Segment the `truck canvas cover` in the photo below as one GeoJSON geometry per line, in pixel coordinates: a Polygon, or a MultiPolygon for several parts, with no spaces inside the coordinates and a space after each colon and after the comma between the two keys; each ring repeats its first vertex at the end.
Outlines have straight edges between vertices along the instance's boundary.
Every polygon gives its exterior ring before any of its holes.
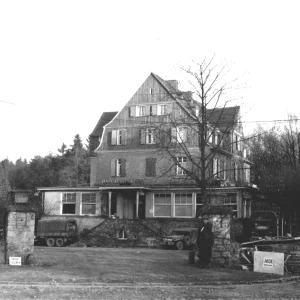
{"type": "Polygon", "coordinates": [[[75,223],[76,225],[76,220],[74,219],[67,219],[69,220],[63,219],[43,219],[38,221],[37,234],[43,236],[43,235],[52,234],[54,233],[57,234],[67,235],[67,225],[70,221],[70,223],[75,223]]]}

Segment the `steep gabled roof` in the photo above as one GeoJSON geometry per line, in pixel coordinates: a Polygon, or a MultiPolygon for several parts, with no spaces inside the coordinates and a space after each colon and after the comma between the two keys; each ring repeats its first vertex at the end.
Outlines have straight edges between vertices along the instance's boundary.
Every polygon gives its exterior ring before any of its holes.
{"type": "Polygon", "coordinates": [[[160,77],[157,75],[153,73],[151,73],[154,78],[162,85],[164,89],[174,97],[175,95],[178,91],[178,90],[174,88],[175,87],[171,85],[168,81],[164,80],[160,77]]]}
{"type": "Polygon", "coordinates": [[[104,112],[101,116],[96,126],[93,131],[90,135],[90,137],[101,137],[103,132],[103,127],[108,123],[115,117],[118,112],[104,112]]]}
{"type": "Polygon", "coordinates": [[[240,106],[235,106],[231,107],[217,108],[211,109],[207,109],[207,116],[208,122],[221,129],[222,130],[230,130],[237,125],[238,120],[237,119],[240,110],[240,106]]]}
{"type": "MultiPolygon", "coordinates": [[[[218,128],[222,130],[232,130],[237,125],[240,108],[240,106],[234,106],[232,107],[217,108],[211,109],[207,109],[207,121],[218,128]]],[[[188,101],[193,100],[195,104],[199,101],[194,100],[192,96],[192,92],[186,91],[188,92],[181,91],[176,88],[169,82],[173,82],[164,80],[156,74],[152,73],[152,75],[163,87],[175,100],[179,100],[183,99],[188,101]]]]}

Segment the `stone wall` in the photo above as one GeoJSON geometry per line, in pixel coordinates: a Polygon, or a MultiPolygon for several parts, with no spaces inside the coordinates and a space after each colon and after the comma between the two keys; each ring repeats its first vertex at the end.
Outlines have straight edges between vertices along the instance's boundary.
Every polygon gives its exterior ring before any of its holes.
{"type": "MultiPolygon", "coordinates": [[[[108,219],[85,234],[82,239],[86,244],[87,246],[102,247],[159,247],[160,245],[161,236],[169,234],[174,228],[191,227],[198,227],[200,220],[198,219],[181,219],[159,218],[151,218],[153,219],[139,220],[113,219],[108,219]],[[127,235],[125,239],[120,239],[119,235],[121,231],[125,231],[127,235]]],[[[231,228],[232,220],[231,215],[209,214],[210,221],[212,222],[215,239],[212,256],[212,264],[220,266],[235,266],[239,264],[239,259],[238,255],[239,249],[239,243],[231,240],[231,228]]]]}

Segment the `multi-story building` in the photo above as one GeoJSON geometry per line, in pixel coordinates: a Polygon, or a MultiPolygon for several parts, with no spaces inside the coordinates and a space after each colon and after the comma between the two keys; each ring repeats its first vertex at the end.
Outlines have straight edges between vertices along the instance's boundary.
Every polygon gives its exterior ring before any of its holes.
{"type": "MultiPolygon", "coordinates": [[[[111,120],[105,126],[103,122],[99,122],[94,131],[93,137],[95,141],[99,138],[101,142],[95,151],[96,156],[91,158],[91,176],[90,187],[99,187],[100,193],[99,214],[121,218],[194,218],[203,205],[200,186],[201,177],[199,165],[200,157],[198,130],[201,116],[199,103],[193,99],[191,92],[183,92],[178,89],[178,84],[176,80],[166,81],[152,73],[145,81],[123,108],[117,113],[110,115],[111,120]]],[[[222,205],[231,207],[236,217],[249,217],[251,213],[252,191],[250,180],[250,164],[243,141],[243,134],[240,119],[240,106],[211,109],[206,110],[207,126],[205,136],[205,151],[207,158],[206,173],[205,178],[210,201],[222,205]]]]}

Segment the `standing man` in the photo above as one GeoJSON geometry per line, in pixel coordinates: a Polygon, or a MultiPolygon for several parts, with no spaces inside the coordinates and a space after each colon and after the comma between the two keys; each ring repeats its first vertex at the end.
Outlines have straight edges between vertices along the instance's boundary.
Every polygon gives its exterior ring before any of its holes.
{"type": "Polygon", "coordinates": [[[198,251],[199,265],[202,269],[203,268],[207,267],[210,261],[212,254],[212,248],[214,241],[214,236],[212,230],[212,225],[213,224],[209,223],[209,219],[207,215],[203,215],[198,229],[197,240],[198,251]]]}

